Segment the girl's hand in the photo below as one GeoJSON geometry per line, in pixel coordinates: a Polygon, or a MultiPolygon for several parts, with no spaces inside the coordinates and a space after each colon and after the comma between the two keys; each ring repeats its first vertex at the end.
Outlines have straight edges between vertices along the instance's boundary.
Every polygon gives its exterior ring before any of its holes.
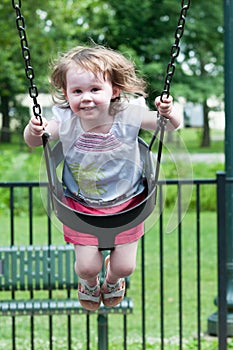
{"type": "Polygon", "coordinates": [[[167,131],[168,130],[172,130],[175,129],[179,127],[181,122],[181,118],[179,114],[177,112],[176,108],[174,108],[173,100],[172,96],[167,97],[163,97],[163,101],[162,102],[160,96],[155,99],[155,104],[160,115],[168,119],[169,119],[169,121],[166,126],[167,131]]]}
{"type": "Polygon", "coordinates": [[[173,100],[172,96],[166,97],[166,98],[164,97],[162,102],[160,96],[157,96],[155,100],[155,104],[160,115],[161,115],[166,118],[170,119],[173,109],[173,100]]]}
{"type": "Polygon", "coordinates": [[[35,117],[32,117],[29,122],[28,127],[29,133],[33,136],[41,137],[43,135],[45,127],[48,125],[48,121],[44,118],[42,118],[42,125],[40,125],[40,120],[35,117]]]}

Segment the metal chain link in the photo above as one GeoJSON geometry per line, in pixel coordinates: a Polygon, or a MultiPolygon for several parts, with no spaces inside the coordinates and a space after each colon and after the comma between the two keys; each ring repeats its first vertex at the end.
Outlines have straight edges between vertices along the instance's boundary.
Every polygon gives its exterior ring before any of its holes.
{"type": "MultiPolygon", "coordinates": [[[[171,48],[170,53],[170,61],[168,64],[165,78],[164,83],[163,91],[161,92],[160,99],[163,103],[163,97],[166,95],[168,98],[170,94],[170,88],[171,84],[175,71],[175,62],[180,52],[180,40],[183,35],[185,27],[186,17],[189,7],[190,9],[191,0],[181,0],[181,8],[177,26],[174,37],[175,37],[175,41],[171,48]]],[[[159,143],[157,161],[156,175],[155,177],[157,182],[158,177],[161,158],[163,142],[164,134],[165,127],[168,121],[169,120],[158,113],[157,114],[157,127],[153,135],[149,145],[149,150],[151,150],[155,140],[160,132],[160,136],[159,143]]]]}
{"type": "Polygon", "coordinates": [[[41,125],[42,125],[41,108],[40,104],[39,104],[37,99],[38,95],[38,90],[34,80],[35,77],[34,70],[31,64],[31,58],[27,37],[25,27],[25,21],[23,15],[22,17],[21,8],[21,1],[16,1],[12,0],[12,5],[16,12],[16,25],[20,39],[21,48],[22,52],[22,56],[24,60],[25,64],[25,72],[26,76],[30,83],[29,90],[29,96],[32,98],[33,102],[33,113],[35,117],[39,120],[41,125]]]}
{"type": "Polygon", "coordinates": [[[190,6],[191,0],[188,0],[187,3],[183,0],[182,0],[181,5],[181,9],[177,27],[175,31],[175,41],[171,48],[170,53],[171,60],[168,64],[165,78],[163,90],[161,94],[161,101],[163,101],[163,96],[165,95],[168,97],[170,93],[170,87],[175,71],[175,61],[178,56],[179,56],[180,50],[180,41],[183,35],[184,31],[187,12],[190,6]]]}

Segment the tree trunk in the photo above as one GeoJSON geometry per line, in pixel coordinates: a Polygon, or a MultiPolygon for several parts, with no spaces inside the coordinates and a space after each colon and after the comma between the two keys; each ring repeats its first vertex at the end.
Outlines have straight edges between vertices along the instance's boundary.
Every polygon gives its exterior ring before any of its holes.
{"type": "Polygon", "coordinates": [[[9,100],[8,96],[1,96],[1,103],[2,121],[2,125],[1,136],[0,138],[1,142],[9,142],[11,141],[10,126],[9,107],[9,100]]]}
{"type": "Polygon", "coordinates": [[[204,123],[203,128],[203,134],[202,138],[201,147],[210,147],[210,135],[209,120],[209,116],[208,118],[209,112],[209,108],[207,104],[207,100],[205,100],[203,104],[204,123]]]}

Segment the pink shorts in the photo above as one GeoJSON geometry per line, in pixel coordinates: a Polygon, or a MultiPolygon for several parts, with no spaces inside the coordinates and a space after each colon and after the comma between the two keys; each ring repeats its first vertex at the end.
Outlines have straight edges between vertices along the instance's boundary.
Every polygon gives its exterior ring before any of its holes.
{"type": "MultiPolygon", "coordinates": [[[[93,208],[84,206],[81,204],[68,197],[65,198],[65,203],[71,208],[80,212],[82,212],[95,215],[95,214],[99,215],[104,214],[111,214],[123,211],[128,209],[136,205],[142,201],[145,197],[143,193],[119,205],[107,208],[93,208]]],[[[77,245],[98,245],[98,239],[96,236],[89,234],[76,231],[64,225],[63,227],[64,233],[64,237],[65,241],[77,245]]],[[[115,244],[117,245],[130,243],[135,241],[139,239],[144,233],[144,224],[143,222],[131,229],[122,232],[118,234],[115,239],[115,244]]]]}

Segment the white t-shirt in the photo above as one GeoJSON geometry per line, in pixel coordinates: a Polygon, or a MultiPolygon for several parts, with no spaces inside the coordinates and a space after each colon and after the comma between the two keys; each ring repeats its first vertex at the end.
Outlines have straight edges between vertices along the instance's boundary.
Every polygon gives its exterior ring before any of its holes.
{"type": "Polygon", "coordinates": [[[138,142],[138,135],[142,120],[143,112],[147,110],[145,106],[144,99],[140,97],[131,103],[127,103],[122,110],[114,116],[114,121],[110,130],[107,134],[88,132],[83,130],[78,116],[73,114],[70,109],[63,109],[57,106],[53,107],[53,117],[59,124],[59,133],[63,148],[65,159],[63,173],[63,181],[66,188],[66,195],[78,200],[84,201],[85,204],[91,206],[107,206],[117,204],[142,192],[144,187],[141,181],[143,169],[143,160],[140,159],[140,154],[138,142]]]}

